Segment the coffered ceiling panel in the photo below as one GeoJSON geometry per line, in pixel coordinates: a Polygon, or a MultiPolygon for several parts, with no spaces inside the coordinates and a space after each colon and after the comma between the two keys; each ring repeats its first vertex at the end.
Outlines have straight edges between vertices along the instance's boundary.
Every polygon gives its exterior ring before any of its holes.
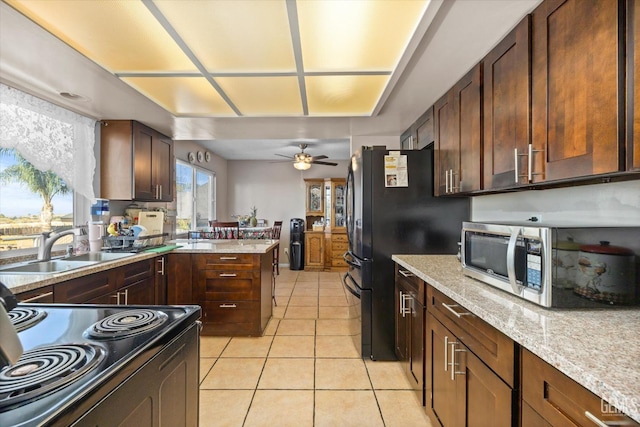
{"type": "Polygon", "coordinates": [[[81,53],[177,117],[221,117],[238,116],[261,117],[355,117],[370,116],[379,111],[402,70],[395,69],[414,53],[406,48],[417,45],[414,33],[421,24],[429,0],[92,0],[3,0],[8,4],[81,53]]]}

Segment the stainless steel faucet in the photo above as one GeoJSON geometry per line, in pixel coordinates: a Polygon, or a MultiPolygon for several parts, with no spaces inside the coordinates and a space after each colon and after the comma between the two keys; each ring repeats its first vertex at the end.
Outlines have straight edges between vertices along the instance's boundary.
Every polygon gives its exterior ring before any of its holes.
{"type": "Polygon", "coordinates": [[[64,236],[73,234],[78,236],[82,233],[80,228],[74,228],[59,233],[45,232],[41,233],[40,242],[38,250],[38,261],[49,261],[51,258],[51,254],[52,248],[55,242],[59,239],[64,236]]]}

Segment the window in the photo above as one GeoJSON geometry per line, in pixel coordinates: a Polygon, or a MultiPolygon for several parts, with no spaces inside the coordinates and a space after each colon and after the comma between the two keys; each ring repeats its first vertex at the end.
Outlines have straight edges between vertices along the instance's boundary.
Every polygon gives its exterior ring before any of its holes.
{"type": "MultiPolygon", "coordinates": [[[[47,231],[60,231],[72,228],[74,224],[74,194],[71,188],[52,171],[42,172],[36,168],[13,149],[2,148],[0,154],[0,251],[9,251],[32,248],[38,245],[41,232],[47,231]]],[[[73,236],[65,236],[59,240],[58,244],[63,244],[73,243],[73,236]]]]}
{"type": "Polygon", "coordinates": [[[185,234],[189,231],[201,229],[209,225],[209,221],[215,219],[215,173],[209,171],[204,169],[198,168],[180,160],[176,160],[176,195],[177,205],[176,234],[185,234]]]}

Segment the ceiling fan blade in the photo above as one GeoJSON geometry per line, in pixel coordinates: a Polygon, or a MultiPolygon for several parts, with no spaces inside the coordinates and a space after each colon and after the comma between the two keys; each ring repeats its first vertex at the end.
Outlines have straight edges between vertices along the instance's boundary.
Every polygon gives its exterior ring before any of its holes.
{"type": "Polygon", "coordinates": [[[277,154],[274,155],[284,157],[289,159],[292,160],[293,160],[293,157],[291,156],[289,156],[275,153],[277,154]]]}
{"type": "Polygon", "coordinates": [[[312,160],[318,160],[325,159],[329,158],[325,155],[321,155],[317,156],[314,156],[313,155],[312,160]]]}
{"type": "Polygon", "coordinates": [[[312,159],[311,163],[315,164],[326,165],[332,166],[336,166],[339,164],[331,162],[317,161],[313,161],[312,159]]]}

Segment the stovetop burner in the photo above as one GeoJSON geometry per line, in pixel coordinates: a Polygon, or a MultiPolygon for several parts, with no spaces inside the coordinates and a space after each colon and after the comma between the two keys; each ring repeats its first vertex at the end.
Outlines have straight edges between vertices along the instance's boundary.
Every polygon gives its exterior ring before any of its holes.
{"type": "Polygon", "coordinates": [[[38,309],[30,308],[16,307],[8,313],[9,318],[11,322],[14,326],[18,333],[29,328],[35,325],[47,316],[46,311],[38,309]]]}
{"type": "Polygon", "coordinates": [[[86,337],[94,339],[118,339],[132,336],[152,330],[162,325],[168,318],[167,314],[160,311],[148,309],[136,309],[119,312],[111,315],[97,322],[85,331],[86,337]]]}
{"type": "Polygon", "coordinates": [[[25,352],[16,364],[3,368],[0,372],[0,409],[23,402],[34,400],[73,382],[98,366],[105,356],[105,352],[101,347],[91,344],[61,344],[41,347],[25,352]]]}

